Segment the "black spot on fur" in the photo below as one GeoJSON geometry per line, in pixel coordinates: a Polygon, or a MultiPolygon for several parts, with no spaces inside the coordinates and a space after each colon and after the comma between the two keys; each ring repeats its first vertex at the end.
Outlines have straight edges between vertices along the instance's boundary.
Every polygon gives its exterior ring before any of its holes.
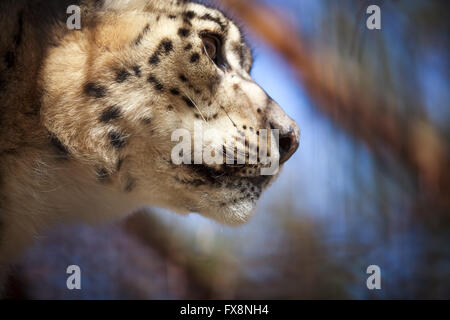
{"type": "Polygon", "coordinates": [[[192,44],[188,43],[190,44],[187,44],[184,48],[185,51],[188,51],[192,49],[192,44]]]}
{"type": "Polygon", "coordinates": [[[189,98],[185,96],[182,97],[182,98],[184,102],[185,102],[188,107],[193,108],[195,107],[194,103],[189,98]]]}
{"type": "Polygon", "coordinates": [[[148,23],[144,28],[142,32],[139,34],[134,43],[136,44],[134,45],[139,45],[141,42],[146,33],[150,30],[150,27],[148,23]]]}
{"type": "Polygon", "coordinates": [[[127,70],[123,69],[121,70],[119,70],[116,74],[116,80],[118,83],[122,83],[128,79],[131,75],[127,70]]]}
{"type": "Polygon", "coordinates": [[[137,46],[141,43],[143,36],[142,34],[139,34],[137,38],[135,39],[134,44],[137,46]]]}
{"type": "Polygon", "coordinates": [[[190,30],[186,28],[180,28],[178,31],[178,35],[182,37],[188,37],[190,33],[190,30]]]}
{"type": "Polygon", "coordinates": [[[190,20],[194,18],[196,16],[195,12],[194,12],[190,10],[188,11],[187,11],[183,13],[183,17],[190,20]]]}
{"type": "Polygon", "coordinates": [[[161,83],[157,83],[156,85],[155,83],[155,89],[161,91],[163,90],[163,85],[161,83]]]}
{"type": "Polygon", "coordinates": [[[174,109],[172,105],[169,105],[167,108],[168,111],[172,111],[174,109]]]}
{"type": "Polygon", "coordinates": [[[173,51],[173,45],[172,41],[168,39],[164,39],[161,43],[160,45],[162,49],[163,49],[165,54],[167,54],[173,51]]]}
{"type": "Polygon", "coordinates": [[[168,18],[174,20],[172,19],[176,19],[177,16],[175,15],[168,15],[168,18]]]}
{"type": "Polygon", "coordinates": [[[69,156],[69,152],[68,150],[63,144],[55,135],[51,134],[50,137],[50,142],[54,148],[58,151],[58,153],[66,158],[69,156]]]}
{"type": "Polygon", "coordinates": [[[149,62],[150,64],[154,65],[158,64],[160,60],[159,57],[158,53],[155,53],[150,57],[149,62]]]}
{"type": "Polygon", "coordinates": [[[173,51],[173,44],[171,40],[169,39],[163,39],[160,44],[159,44],[157,49],[154,54],[150,57],[149,62],[150,64],[154,65],[159,63],[160,61],[160,57],[163,53],[167,55],[172,51],[173,51]]]}
{"type": "Polygon", "coordinates": [[[99,119],[100,122],[108,123],[109,122],[112,120],[117,119],[121,117],[121,113],[119,108],[116,106],[112,106],[105,110],[104,110],[99,119]]]}
{"type": "Polygon", "coordinates": [[[175,95],[179,95],[180,93],[178,89],[176,88],[172,88],[170,91],[171,94],[175,95]]]}
{"type": "Polygon", "coordinates": [[[180,74],[179,77],[179,79],[183,82],[188,82],[188,80],[184,74],[180,74]]]}
{"type": "Polygon", "coordinates": [[[132,67],[132,68],[134,72],[137,77],[141,77],[141,70],[139,66],[136,65],[132,67]]]}
{"type": "Polygon", "coordinates": [[[162,83],[161,83],[152,75],[150,75],[148,79],[148,81],[154,85],[155,90],[159,91],[163,91],[164,87],[162,83]]]}
{"type": "Polygon", "coordinates": [[[207,13],[200,17],[199,18],[199,19],[212,21],[218,24],[223,32],[226,30],[226,25],[219,19],[221,18],[211,16],[211,14],[207,13]]]}
{"type": "Polygon", "coordinates": [[[89,96],[91,97],[98,98],[102,98],[106,96],[106,88],[98,84],[92,82],[88,82],[84,87],[84,93],[89,96]]]}
{"type": "Polygon", "coordinates": [[[200,57],[201,56],[197,53],[193,53],[195,54],[192,54],[190,59],[191,63],[197,63],[199,61],[200,57]]]}
{"type": "Polygon", "coordinates": [[[116,131],[113,131],[109,133],[109,136],[110,142],[113,148],[119,149],[123,148],[126,144],[127,140],[124,135],[116,131]]]}

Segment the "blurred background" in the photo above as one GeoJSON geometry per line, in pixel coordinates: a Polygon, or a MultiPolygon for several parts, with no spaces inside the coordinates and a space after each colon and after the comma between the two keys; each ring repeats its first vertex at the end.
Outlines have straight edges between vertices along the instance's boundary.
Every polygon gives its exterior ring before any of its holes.
{"type": "Polygon", "coordinates": [[[379,1],[373,0],[221,0],[219,4],[240,21],[256,54],[252,76],[298,123],[302,132],[299,150],[286,165],[279,179],[263,196],[257,213],[249,224],[236,228],[224,227],[194,214],[184,217],[154,207],[139,213],[119,225],[91,226],[61,226],[42,238],[15,267],[9,286],[10,298],[107,299],[346,299],[450,298],[450,121],[449,88],[450,5],[448,1],[404,0],[379,1]],[[82,268],[82,291],[66,290],[66,267],[73,263],[82,268]],[[367,7],[374,4],[381,8],[381,30],[370,30],[366,28],[367,7]],[[366,268],[374,264],[381,268],[381,290],[368,290],[366,268]]]}

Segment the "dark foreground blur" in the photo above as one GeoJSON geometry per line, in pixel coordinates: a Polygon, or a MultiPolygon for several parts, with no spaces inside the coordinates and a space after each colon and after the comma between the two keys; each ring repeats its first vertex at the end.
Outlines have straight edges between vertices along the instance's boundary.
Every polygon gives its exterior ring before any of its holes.
{"type": "Polygon", "coordinates": [[[364,1],[296,0],[260,1],[222,0],[223,4],[242,20],[257,53],[253,76],[299,124],[302,134],[299,152],[287,164],[279,180],[263,197],[259,211],[248,225],[235,229],[220,226],[197,216],[181,217],[154,209],[149,213],[138,214],[118,226],[73,226],[58,228],[32,248],[16,267],[10,283],[10,297],[23,298],[146,299],[223,298],[270,299],[337,298],[450,298],[450,171],[449,40],[450,8],[447,1],[404,0],[400,1],[364,1]],[[69,291],[66,287],[66,267],[74,263],[82,268],[82,291],[69,291]],[[377,3],[381,8],[382,30],[366,29],[366,7],[377,3]],[[366,267],[377,264],[381,270],[381,290],[367,290],[366,267]]]}

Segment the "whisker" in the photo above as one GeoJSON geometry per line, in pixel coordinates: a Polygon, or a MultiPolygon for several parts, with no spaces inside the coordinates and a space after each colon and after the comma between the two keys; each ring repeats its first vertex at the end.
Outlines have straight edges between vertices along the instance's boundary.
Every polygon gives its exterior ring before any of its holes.
{"type": "Polygon", "coordinates": [[[237,125],[236,124],[231,118],[223,106],[221,106],[221,108],[225,113],[229,119],[232,123],[235,128],[237,129],[237,125]]]}
{"type": "Polygon", "coordinates": [[[201,112],[197,105],[190,97],[186,92],[183,92],[186,97],[190,100],[198,111],[200,115],[206,124],[208,124],[207,120],[205,118],[201,112]]]}
{"type": "Polygon", "coordinates": [[[204,51],[206,55],[214,66],[215,63],[209,55],[205,46],[203,42],[202,43],[202,44],[204,51]]]}

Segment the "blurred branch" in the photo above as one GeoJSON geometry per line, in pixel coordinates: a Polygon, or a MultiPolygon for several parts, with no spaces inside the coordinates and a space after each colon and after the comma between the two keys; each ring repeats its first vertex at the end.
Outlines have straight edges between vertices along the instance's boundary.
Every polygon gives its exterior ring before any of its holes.
{"type": "Polygon", "coordinates": [[[306,49],[305,42],[292,24],[270,7],[260,2],[252,0],[222,0],[226,7],[239,16],[254,33],[268,43],[276,50],[294,67],[308,92],[316,101],[319,109],[356,137],[364,141],[375,153],[382,154],[387,151],[412,170],[427,193],[440,205],[450,208],[450,157],[446,141],[431,124],[423,119],[412,116],[402,116],[395,106],[396,101],[394,97],[384,95],[362,84],[363,80],[368,82],[354,61],[344,61],[333,52],[325,48],[306,49]]]}

